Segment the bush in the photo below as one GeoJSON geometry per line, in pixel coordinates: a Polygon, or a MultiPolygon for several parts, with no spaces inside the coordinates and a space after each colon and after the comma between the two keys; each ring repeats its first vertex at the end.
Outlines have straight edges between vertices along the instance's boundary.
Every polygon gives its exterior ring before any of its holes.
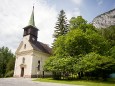
{"type": "Polygon", "coordinates": [[[61,72],[53,72],[53,74],[52,78],[56,80],[60,80],[61,78],[61,72]]]}
{"type": "Polygon", "coordinates": [[[75,68],[76,73],[78,71],[79,72],[83,72],[85,77],[87,77],[91,79],[94,78],[98,79],[99,78],[103,78],[101,79],[106,80],[110,74],[114,72],[115,70],[115,59],[111,57],[102,56],[93,52],[91,53],[90,53],[83,57],[82,58],[79,62],[79,63],[76,64],[74,70],[75,68]]]}
{"type": "Polygon", "coordinates": [[[5,74],[5,77],[13,77],[14,71],[15,70],[12,70],[8,72],[5,74]]]}

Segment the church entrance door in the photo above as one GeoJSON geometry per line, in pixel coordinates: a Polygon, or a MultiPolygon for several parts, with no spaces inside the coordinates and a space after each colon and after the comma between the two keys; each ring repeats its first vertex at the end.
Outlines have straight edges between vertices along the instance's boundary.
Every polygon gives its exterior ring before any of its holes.
{"type": "Polygon", "coordinates": [[[22,67],[21,70],[21,77],[25,76],[24,75],[24,67],[22,67]]]}

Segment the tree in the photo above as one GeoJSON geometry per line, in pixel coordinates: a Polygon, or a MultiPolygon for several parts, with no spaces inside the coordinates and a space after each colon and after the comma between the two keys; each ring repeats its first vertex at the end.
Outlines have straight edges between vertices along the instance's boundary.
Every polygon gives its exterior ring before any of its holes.
{"type": "Polygon", "coordinates": [[[10,71],[14,70],[15,58],[16,57],[11,57],[13,58],[10,58],[6,66],[6,74],[10,71]]]}
{"type": "Polygon", "coordinates": [[[79,29],[76,29],[71,31],[66,35],[65,39],[66,37],[65,42],[65,49],[64,49],[67,54],[67,55],[72,56],[72,57],[77,56],[81,54],[83,54],[83,55],[88,53],[89,51],[90,53],[90,47],[91,47],[88,42],[87,38],[84,36],[86,36],[85,33],[81,32],[83,31],[79,29]]]}
{"type": "MultiPolygon", "coordinates": [[[[60,72],[65,72],[66,70],[69,74],[72,73],[78,73],[79,77],[80,78],[82,74],[82,71],[75,72],[74,68],[73,67],[74,64],[78,63],[79,59],[80,61],[82,57],[90,53],[91,52],[95,52],[101,55],[106,55],[107,51],[108,53],[109,48],[109,44],[107,40],[105,39],[99,34],[93,30],[89,29],[86,30],[86,32],[84,32],[80,29],[74,29],[69,32],[64,36],[62,36],[58,37],[54,44],[55,47],[53,49],[54,53],[53,51],[53,56],[47,61],[45,65],[45,69],[43,70],[51,71],[55,73],[56,74],[60,74],[60,72]]],[[[78,70],[78,68],[75,69],[78,70]]],[[[83,63],[82,65],[84,66],[83,63]]],[[[80,67],[79,65],[78,67],[80,67]]]]}
{"type": "MultiPolygon", "coordinates": [[[[102,67],[102,69],[100,68],[102,76],[101,75],[97,77],[104,77],[104,74],[102,74],[102,71],[106,72],[106,74],[108,74],[112,71],[109,70],[109,68],[114,69],[112,66],[114,66],[114,62],[110,64],[111,63],[108,63],[115,59],[111,58],[113,59],[109,60],[108,53],[111,47],[110,48],[110,44],[107,39],[106,39],[101,35],[100,35],[96,29],[92,24],[88,24],[86,20],[84,20],[80,15],[79,17],[71,19],[70,22],[70,28],[69,32],[65,35],[62,35],[58,37],[54,43],[53,49],[53,53],[52,57],[49,58],[46,62],[45,67],[44,65],[44,70],[54,72],[54,75],[58,75],[58,80],[61,76],[60,75],[60,71],[61,73],[67,71],[67,72],[70,76],[71,73],[78,74],[79,78],[83,77],[84,73],[89,76],[91,76],[87,73],[89,73],[93,74],[92,77],[97,73],[94,74],[92,73],[97,71],[99,74],[99,69],[97,69],[97,65],[99,68],[99,66],[104,65],[104,70],[102,67]],[[86,66],[85,63],[84,61],[89,62],[87,64],[86,66]],[[102,60],[99,61],[101,61],[99,64],[98,60],[99,62],[98,58],[102,60]],[[94,60],[91,59],[93,59],[93,55],[95,55],[94,60]],[[97,61],[95,62],[93,64],[93,61],[97,61]],[[90,53],[93,52],[94,52],[94,54],[90,53]],[[94,65],[94,69],[92,68],[94,65]],[[90,58],[90,60],[87,59],[90,58]],[[86,67],[88,65],[90,66],[86,67]],[[90,62],[87,61],[92,61],[90,62]],[[91,54],[91,58],[90,56],[91,54]],[[92,64],[90,63],[92,62],[92,64]],[[91,69],[90,67],[91,65],[91,69]],[[89,58],[86,58],[87,57],[89,58]],[[105,59],[102,59],[103,58],[105,59]]],[[[57,79],[57,76],[56,77],[57,79]]]]}
{"type": "Polygon", "coordinates": [[[109,44],[107,40],[105,39],[100,35],[96,32],[92,30],[88,29],[86,30],[88,31],[84,32],[80,29],[74,29],[76,30],[71,30],[66,36],[62,36],[57,39],[57,41],[53,44],[55,45],[54,49],[54,53],[55,55],[59,55],[61,57],[66,56],[70,56],[75,57],[81,55],[85,55],[91,52],[95,52],[100,54],[102,55],[106,55],[106,54],[109,50],[110,46],[109,48],[109,44]]]}
{"type": "Polygon", "coordinates": [[[0,77],[5,77],[6,72],[10,71],[14,69],[14,64],[12,64],[12,63],[15,59],[14,60],[15,57],[7,47],[2,47],[2,48],[0,48],[0,77]],[[10,65],[10,63],[13,65],[10,65]],[[11,60],[11,59],[13,59],[11,60]],[[6,71],[6,70],[8,70],[6,71]],[[11,62],[10,62],[11,61],[11,62]],[[9,67],[9,68],[8,68],[9,67]]]}
{"type": "Polygon", "coordinates": [[[65,35],[68,31],[68,23],[64,10],[61,10],[55,27],[56,31],[55,29],[53,36],[55,37],[53,38],[58,38],[60,36],[65,35]]]}
{"type": "Polygon", "coordinates": [[[84,74],[84,76],[91,77],[96,77],[96,79],[99,77],[103,77],[101,78],[106,79],[107,78],[109,74],[113,73],[115,71],[114,67],[115,69],[115,59],[110,57],[102,56],[93,52],[90,53],[80,59],[78,63],[74,65],[74,71],[79,72],[83,72],[84,74]]]}
{"type": "Polygon", "coordinates": [[[114,46],[108,51],[110,52],[108,52],[111,57],[115,59],[115,46],[114,46]]]}
{"type": "Polygon", "coordinates": [[[65,36],[62,36],[58,37],[56,41],[55,41],[53,45],[54,45],[53,48],[53,55],[56,56],[64,57],[66,54],[64,48],[65,50],[65,36]]]}
{"type": "Polygon", "coordinates": [[[115,46],[115,26],[111,26],[109,27],[100,29],[99,31],[104,38],[105,38],[110,42],[111,46],[115,46]]]}
{"type": "Polygon", "coordinates": [[[70,19],[70,29],[76,29],[82,26],[82,25],[86,25],[87,23],[87,21],[86,20],[81,17],[83,16],[78,16],[77,18],[73,17],[70,19]]]}
{"type": "Polygon", "coordinates": [[[101,55],[107,55],[109,50],[110,50],[110,43],[107,41],[109,40],[107,40],[102,36],[98,33],[92,30],[87,30],[85,34],[86,34],[86,38],[88,39],[88,42],[91,46],[91,52],[95,52],[101,55]]]}
{"type": "Polygon", "coordinates": [[[53,73],[53,78],[56,79],[61,79],[62,75],[64,78],[64,75],[67,79],[68,76],[65,74],[69,73],[68,74],[75,72],[73,70],[73,66],[76,62],[76,59],[71,57],[65,57],[61,58],[57,56],[53,56],[49,58],[46,62],[44,66],[44,70],[47,71],[49,71],[53,73]]]}

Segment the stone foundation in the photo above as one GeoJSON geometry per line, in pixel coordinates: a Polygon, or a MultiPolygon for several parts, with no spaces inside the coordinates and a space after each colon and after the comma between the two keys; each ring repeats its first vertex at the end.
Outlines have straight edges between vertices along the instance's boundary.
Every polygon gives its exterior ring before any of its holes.
{"type": "Polygon", "coordinates": [[[12,76],[15,78],[19,78],[21,76],[17,75],[12,76]]]}
{"type": "MultiPolygon", "coordinates": [[[[45,76],[41,75],[24,75],[22,78],[47,78],[53,76],[51,75],[43,75],[45,76]]],[[[15,75],[12,77],[17,78],[21,78],[19,75],[15,75]]]]}

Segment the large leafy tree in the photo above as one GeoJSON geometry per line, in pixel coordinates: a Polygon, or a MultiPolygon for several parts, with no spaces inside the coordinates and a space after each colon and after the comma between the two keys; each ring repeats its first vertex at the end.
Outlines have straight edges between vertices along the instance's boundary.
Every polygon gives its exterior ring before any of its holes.
{"type": "MultiPolygon", "coordinates": [[[[69,28],[70,30],[66,35],[62,35],[58,37],[54,43],[53,52],[53,56],[47,60],[46,65],[45,63],[44,69],[47,71],[54,71],[55,73],[67,71],[67,72],[71,73],[71,72],[76,74],[77,73],[80,78],[82,74],[83,75],[84,71],[85,73],[89,70],[83,70],[87,67],[84,66],[86,66],[84,61],[87,56],[87,54],[90,55],[89,53],[91,53],[90,61],[92,60],[93,62],[93,54],[90,52],[94,52],[96,53],[96,60],[94,61],[98,61],[97,58],[101,59],[101,62],[101,63],[96,62],[94,63],[92,62],[92,65],[90,66],[95,65],[94,70],[90,71],[90,72],[94,71],[98,71],[99,70],[95,67],[98,65],[100,66],[100,65],[104,64],[104,70],[101,71],[105,71],[110,72],[112,71],[109,71],[110,66],[113,66],[114,63],[110,64],[108,63],[115,59],[113,59],[109,60],[108,59],[106,59],[110,57],[106,57],[110,48],[110,44],[106,38],[99,34],[95,28],[95,27],[90,24],[88,24],[80,15],[78,18],[74,18],[70,20],[70,26],[69,28]],[[103,58],[105,59],[102,60],[102,58],[103,58]],[[106,62],[108,60],[107,64],[106,62]],[[98,56],[99,55],[101,56],[98,56]]],[[[112,52],[114,50],[113,48],[112,52]]],[[[107,72],[106,74],[108,74],[107,72]]]]}
{"type": "Polygon", "coordinates": [[[106,79],[107,78],[109,74],[113,73],[115,70],[115,59],[110,57],[102,56],[93,52],[92,54],[92,52],[88,54],[80,59],[78,63],[74,65],[74,71],[79,72],[84,72],[84,75],[88,77],[97,77],[95,78],[102,77],[104,79],[106,79]]]}
{"type": "Polygon", "coordinates": [[[70,56],[74,57],[75,55],[75,57],[79,55],[85,55],[91,52],[95,52],[100,54],[102,55],[106,55],[106,53],[109,49],[109,44],[107,40],[105,39],[100,35],[94,31],[93,30],[89,30],[89,29],[85,32],[84,32],[80,29],[74,29],[76,30],[71,30],[66,36],[62,36],[57,39],[57,41],[53,44],[55,45],[54,50],[55,55],[60,55],[60,57],[66,56],[70,56]]]}
{"type": "Polygon", "coordinates": [[[70,57],[68,58],[61,58],[57,56],[53,57],[52,57],[48,60],[46,62],[44,69],[47,71],[58,72],[56,71],[61,72],[71,71],[72,67],[71,66],[73,65],[71,65],[74,60],[72,60],[74,59],[70,57]],[[50,65],[50,66],[49,67],[49,65],[50,65]],[[70,66],[70,67],[69,68],[69,66],[70,66]]]}
{"type": "MultiPolygon", "coordinates": [[[[45,70],[54,72],[58,73],[56,72],[61,72],[68,71],[69,73],[74,72],[74,73],[78,73],[78,74],[80,78],[80,73],[82,73],[81,71],[75,72],[74,68],[73,67],[76,63],[78,64],[79,59],[81,62],[81,58],[86,55],[90,53],[91,52],[95,52],[101,55],[106,55],[106,53],[109,49],[109,45],[108,41],[104,39],[101,35],[92,30],[89,29],[85,32],[84,32],[80,29],[76,29],[74,30],[70,30],[72,31],[68,32],[66,36],[62,36],[58,37],[54,44],[55,48],[54,46],[54,53],[52,57],[46,62],[45,66],[45,70]]],[[[86,66],[82,64],[81,66],[86,66]]],[[[75,69],[78,70],[78,68],[75,69]]]]}
{"type": "Polygon", "coordinates": [[[54,38],[58,38],[60,36],[65,35],[68,31],[68,23],[64,10],[61,10],[56,24],[54,34],[53,33],[54,38]]]}
{"type": "Polygon", "coordinates": [[[66,54],[65,49],[64,51],[65,47],[65,36],[61,36],[59,37],[58,37],[56,41],[54,43],[53,51],[53,55],[56,56],[64,57],[66,54]]]}
{"type": "Polygon", "coordinates": [[[71,30],[80,28],[78,29],[80,29],[85,32],[86,32],[87,29],[91,29],[95,31],[96,31],[96,29],[92,24],[88,24],[86,20],[81,17],[83,16],[79,16],[77,17],[72,17],[69,22],[70,22],[69,29],[71,30]]]}
{"type": "Polygon", "coordinates": [[[52,78],[57,79],[61,79],[61,75],[66,76],[66,79],[67,77],[66,73],[67,74],[68,73],[69,74],[74,72],[73,69],[74,71],[73,66],[76,62],[76,58],[69,57],[65,57],[61,58],[57,56],[51,56],[53,57],[49,57],[51,58],[47,60],[44,66],[44,70],[47,71],[49,71],[53,73],[54,75],[54,77],[52,78]]]}
{"type": "Polygon", "coordinates": [[[0,49],[0,77],[5,77],[5,74],[14,69],[14,64],[15,56],[14,56],[12,52],[11,54],[11,52],[7,47],[3,47],[1,48],[0,49]]]}
{"type": "Polygon", "coordinates": [[[81,26],[82,25],[86,25],[87,23],[87,21],[86,20],[81,17],[83,16],[80,16],[76,17],[72,17],[70,20],[70,27],[71,29],[75,29],[81,26]]]}

